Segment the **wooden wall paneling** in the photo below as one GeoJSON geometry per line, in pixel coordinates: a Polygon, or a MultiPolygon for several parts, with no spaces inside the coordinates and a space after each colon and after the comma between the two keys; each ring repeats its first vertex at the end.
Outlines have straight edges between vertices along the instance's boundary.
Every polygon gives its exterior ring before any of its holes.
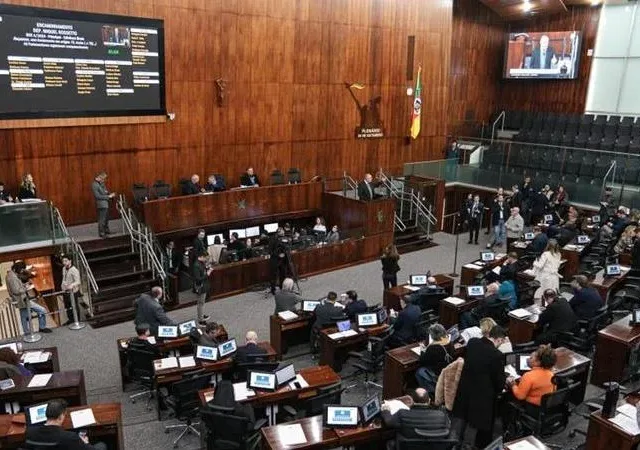
{"type": "Polygon", "coordinates": [[[394,229],[394,217],[396,204],[394,200],[390,199],[382,199],[366,203],[366,217],[364,225],[365,229],[364,235],[369,236],[380,233],[389,232],[393,233],[394,229]]]}
{"type": "Polygon", "coordinates": [[[329,226],[338,225],[339,230],[350,231],[362,229],[364,231],[367,214],[366,203],[361,201],[345,197],[341,195],[329,193],[322,194],[322,208],[325,213],[325,218],[326,222],[329,226]]]}
{"type": "Polygon", "coordinates": [[[313,22],[295,22],[295,37],[293,59],[294,68],[293,71],[293,82],[300,84],[312,84],[327,83],[330,75],[328,68],[329,61],[330,45],[329,35],[330,33],[330,27],[327,23],[313,22]]]}
{"type": "Polygon", "coordinates": [[[292,90],[292,106],[291,110],[292,120],[292,133],[291,137],[293,141],[312,140],[326,140],[328,123],[328,109],[334,104],[333,99],[328,98],[325,93],[325,89],[323,85],[313,84],[295,84],[291,86],[292,90]]]}

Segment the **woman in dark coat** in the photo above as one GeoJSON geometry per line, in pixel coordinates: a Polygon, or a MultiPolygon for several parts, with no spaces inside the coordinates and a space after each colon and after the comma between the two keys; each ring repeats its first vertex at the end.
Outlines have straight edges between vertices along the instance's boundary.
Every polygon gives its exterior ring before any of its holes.
{"type": "Polygon", "coordinates": [[[466,426],[470,426],[477,431],[475,438],[475,446],[483,448],[491,442],[497,397],[505,386],[506,377],[504,371],[504,356],[497,348],[505,341],[506,333],[500,326],[495,326],[491,331],[489,337],[471,339],[467,344],[465,360],[458,387],[452,415],[461,421],[458,431],[462,440],[466,426]]]}

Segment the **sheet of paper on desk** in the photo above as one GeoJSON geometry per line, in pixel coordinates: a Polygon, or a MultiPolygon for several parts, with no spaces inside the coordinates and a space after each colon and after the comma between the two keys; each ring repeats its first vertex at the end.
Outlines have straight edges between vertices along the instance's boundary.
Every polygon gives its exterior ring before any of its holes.
{"type": "Polygon", "coordinates": [[[492,271],[494,273],[497,275],[500,275],[501,271],[501,266],[497,266],[493,268],[492,271]]]}
{"type": "Polygon", "coordinates": [[[193,355],[189,356],[179,357],[179,364],[181,368],[186,368],[193,367],[197,366],[193,355]]]}
{"type": "Polygon", "coordinates": [[[48,361],[51,356],[50,352],[35,351],[31,351],[25,353],[23,357],[23,362],[26,364],[44,363],[44,362],[48,361]]]}
{"type": "Polygon", "coordinates": [[[498,260],[503,258],[507,255],[504,253],[496,253],[494,258],[498,260]]]}
{"type": "Polygon", "coordinates": [[[254,396],[255,394],[254,390],[247,389],[247,385],[246,382],[233,383],[234,395],[235,401],[241,401],[246,399],[251,396],[254,396]]]}
{"type": "Polygon", "coordinates": [[[178,361],[176,357],[169,357],[167,358],[163,358],[157,361],[156,371],[157,370],[163,370],[167,369],[176,368],[178,367],[178,361]]]}
{"type": "Polygon", "coordinates": [[[383,402],[383,406],[387,406],[389,409],[389,411],[392,415],[403,409],[408,410],[410,409],[406,404],[399,400],[387,400],[383,402]]]}
{"type": "Polygon", "coordinates": [[[533,313],[523,308],[519,308],[509,312],[508,314],[513,316],[517,318],[524,318],[529,316],[533,313]]]}
{"type": "Polygon", "coordinates": [[[302,427],[300,424],[295,424],[291,425],[279,425],[277,428],[278,433],[278,437],[282,445],[289,446],[304,444],[308,441],[307,440],[302,427]]]}
{"type": "Polygon", "coordinates": [[[415,353],[416,355],[420,356],[422,351],[420,346],[416,346],[416,347],[411,348],[411,351],[415,353]]]}
{"type": "Polygon", "coordinates": [[[483,267],[472,263],[468,263],[470,264],[466,264],[462,267],[475,270],[481,270],[482,268],[483,267]]]}
{"type": "Polygon", "coordinates": [[[301,388],[305,388],[309,387],[309,385],[302,375],[298,374],[297,373],[296,378],[294,381],[298,382],[301,387],[301,388]]]}
{"type": "Polygon", "coordinates": [[[633,419],[635,419],[637,415],[637,410],[635,406],[629,403],[625,403],[617,408],[617,412],[618,412],[627,416],[633,419]]]}
{"type": "Polygon", "coordinates": [[[95,424],[96,422],[93,412],[91,408],[81,410],[73,411],[70,414],[71,419],[73,428],[76,429],[84,427],[95,424]]]}
{"type": "Polygon", "coordinates": [[[445,301],[452,304],[457,306],[458,305],[465,303],[465,300],[457,297],[449,297],[444,299],[444,301],[445,301]]]}
{"type": "Polygon", "coordinates": [[[330,334],[329,333],[329,337],[334,340],[335,340],[356,335],[359,333],[355,330],[350,330],[352,329],[344,331],[330,334]]]}
{"type": "Polygon", "coordinates": [[[527,441],[521,441],[516,443],[507,445],[508,450],[539,450],[537,449],[539,448],[532,444],[527,441]]]}
{"type": "Polygon", "coordinates": [[[298,315],[290,311],[281,311],[283,312],[279,312],[278,315],[279,317],[286,321],[296,319],[298,318],[298,315]]]}
{"type": "Polygon", "coordinates": [[[504,371],[509,374],[509,376],[513,377],[515,379],[519,379],[520,377],[513,365],[510,364],[505,366],[504,371]]]}
{"type": "Polygon", "coordinates": [[[405,285],[404,288],[413,292],[417,291],[421,288],[418,286],[405,285]]]}
{"type": "Polygon", "coordinates": [[[155,337],[153,336],[149,336],[147,339],[147,340],[150,344],[155,345],[157,343],[155,337]]]}
{"type": "Polygon", "coordinates": [[[39,374],[33,376],[27,387],[29,388],[36,387],[43,387],[47,385],[52,376],[52,374],[39,374]]]}
{"type": "Polygon", "coordinates": [[[531,370],[531,368],[528,363],[528,358],[519,358],[519,370],[523,371],[528,370],[526,371],[531,370]]]}
{"type": "Polygon", "coordinates": [[[608,420],[615,424],[624,430],[628,433],[634,435],[634,436],[640,434],[640,429],[636,418],[631,418],[624,414],[619,414],[608,420]]]}

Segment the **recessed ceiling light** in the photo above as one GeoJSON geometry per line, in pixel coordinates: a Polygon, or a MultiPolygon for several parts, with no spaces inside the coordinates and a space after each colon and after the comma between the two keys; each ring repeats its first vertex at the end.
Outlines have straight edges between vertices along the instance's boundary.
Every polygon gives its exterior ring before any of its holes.
{"type": "Polygon", "coordinates": [[[530,12],[532,9],[533,8],[531,4],[528,0],[525,0],[525,1],[522,6],[523,11],[526,12],[530,12]]]}

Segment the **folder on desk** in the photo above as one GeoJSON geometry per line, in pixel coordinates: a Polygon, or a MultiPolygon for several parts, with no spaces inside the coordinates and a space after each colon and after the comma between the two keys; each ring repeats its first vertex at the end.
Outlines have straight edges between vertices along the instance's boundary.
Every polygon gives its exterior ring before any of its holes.
{"type": "Polygon", "coordinates": [[[195,367],[196,363],[193,355],[189,356],[179,357],[179,364],[181,368],[186,368],[195,367]]]}
{"type": "Polygon", "coordinates": [[[96,424],[96,421],[93,412],[91,408],[86,409],[73,411],[69,414],[72,422],[72,427],[75,429],[82,428],[91,425],[96,424]]]}
{"type": "Polygon", "coordinates": [[[164,370],[168,369],[177,368],[178,366],[178,359],[175,357],[167,357],[169,358],[165,358],[158,360],[154,362],[156,371],[157,370],[164,370]]]}
{"type": "Polygon", "coordinates": [[[299,317],[298,315],[290,311],[283,311],[278,313],[278,316],[284,320],[287,321],[291,320],[296,319],[299,317]]]}
{"type": "Polygon", "coordinates": [[[442,300],[456,306],[460,305],[466,302],[464,301],[466,300],[456,297],[449,297],[442,300]]]}
{"type": "Polygon", "coordinates": [[[52,376],[52,374],[39,374],[33,376],[27,387],[29,388],[38,387],[43,387],[47,385],[52,376]]]}

